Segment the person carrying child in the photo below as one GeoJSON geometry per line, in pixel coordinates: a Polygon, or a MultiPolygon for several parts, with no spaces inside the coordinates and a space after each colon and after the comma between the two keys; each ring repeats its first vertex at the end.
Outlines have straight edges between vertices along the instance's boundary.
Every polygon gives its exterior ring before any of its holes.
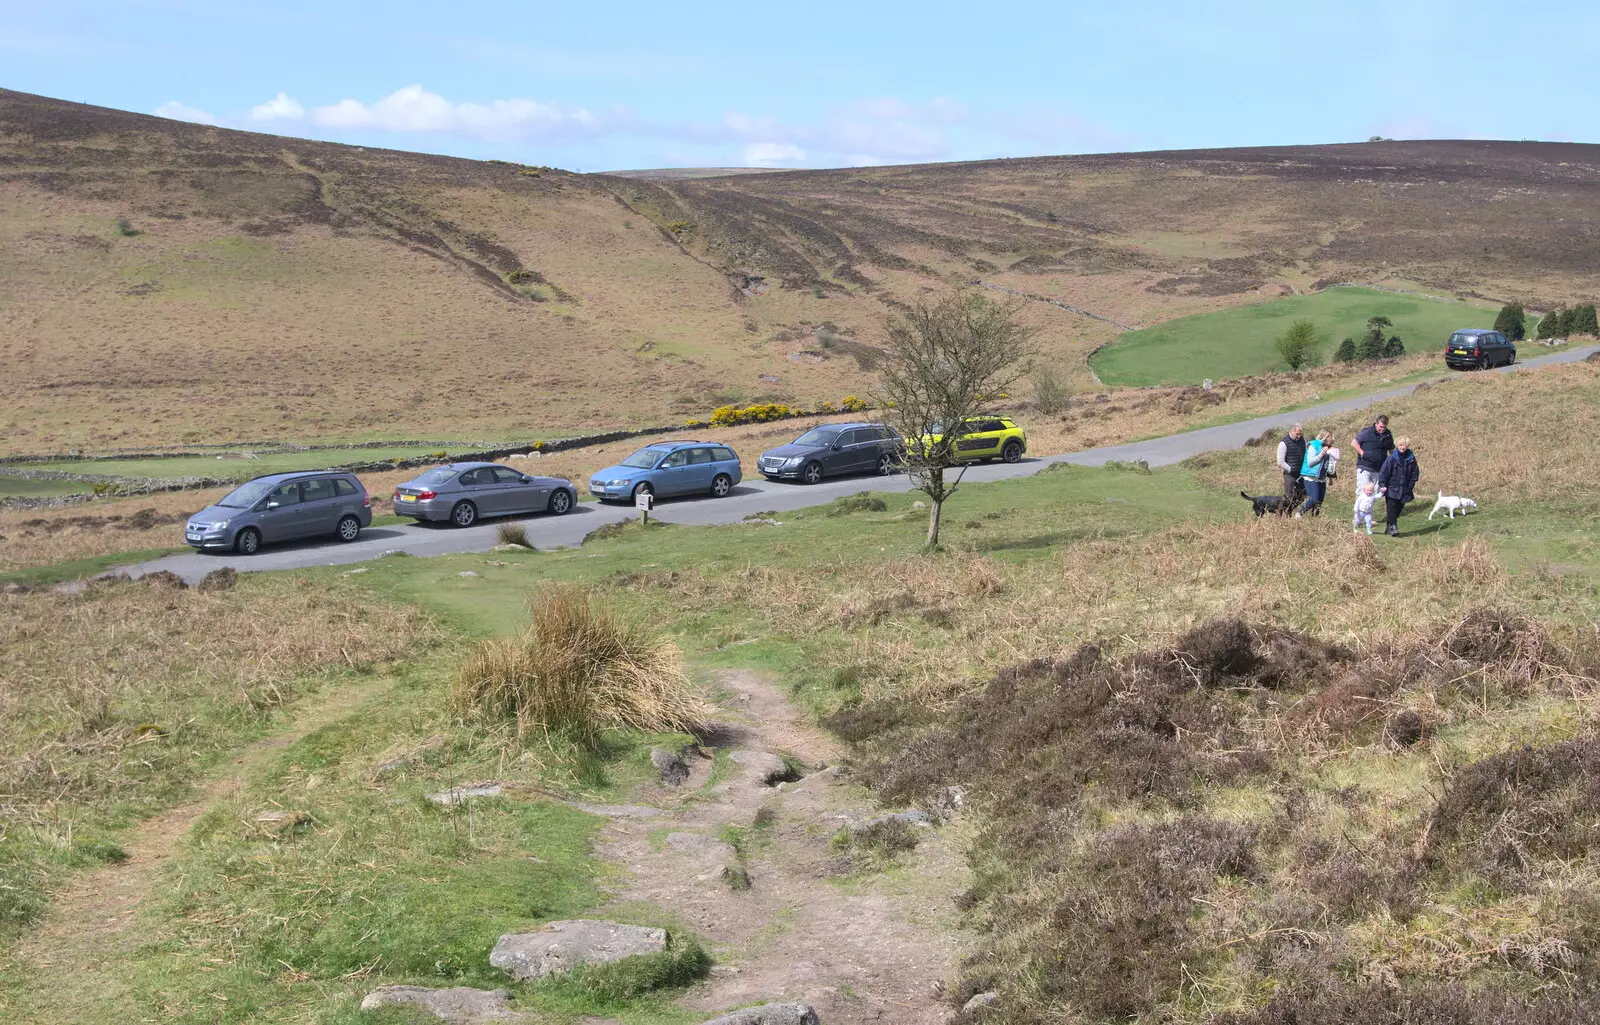
{"type": "Polygon", "coordinates": [[[1353,531],[1359,533],[1363,523],[1369,537],[1373,532],[1374,509],[1378,498],[1376,485],[1374,481],[1369,480],[1362,484],[1354,502],[1353,531]]]}

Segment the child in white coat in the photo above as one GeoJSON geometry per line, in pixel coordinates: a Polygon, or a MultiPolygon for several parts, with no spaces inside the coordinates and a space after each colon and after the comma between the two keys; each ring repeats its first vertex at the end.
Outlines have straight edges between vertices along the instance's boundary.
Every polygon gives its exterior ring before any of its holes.
{"type": "Polygon", "coordinates": [[[1369,480],[1363,484],[1355,499],[1353,522],[1353,531],[1358,533],[1364,523],[1368,535],[1372,535],[1374,509],[1377,497],[1375,484],[1369,480]]]}

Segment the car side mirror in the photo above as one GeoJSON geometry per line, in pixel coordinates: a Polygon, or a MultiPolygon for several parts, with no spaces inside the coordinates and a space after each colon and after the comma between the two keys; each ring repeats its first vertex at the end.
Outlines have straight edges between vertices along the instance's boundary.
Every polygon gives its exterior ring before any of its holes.
{"type": "Polygon", "coordinates": [[[270,510],[275,509],[280,507],[280,503],[274,501],[270,501],[265,504],[265,509],[270,510]]]}
{"type": "Polygon", "coordinates": [[[520,480],[524,483],[534,483],[534,478],[529,475],[523,475],[520,480]]]}

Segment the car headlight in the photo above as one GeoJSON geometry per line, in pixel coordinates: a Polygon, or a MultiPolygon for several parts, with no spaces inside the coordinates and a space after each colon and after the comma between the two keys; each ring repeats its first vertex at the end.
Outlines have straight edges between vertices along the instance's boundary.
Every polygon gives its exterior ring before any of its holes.
{"type": "Polygon", "coordinates": [[[206,528],[208,532],[215,532],[223,530],[229,525],[230,520],[223,520],[212,523],[206,528]]]}
{"type": "Polygon", "coordinates": [[[797,466],[803,461],[804,457],[797,456],[785,459],[783,465],[787,467],[797,466]]]}

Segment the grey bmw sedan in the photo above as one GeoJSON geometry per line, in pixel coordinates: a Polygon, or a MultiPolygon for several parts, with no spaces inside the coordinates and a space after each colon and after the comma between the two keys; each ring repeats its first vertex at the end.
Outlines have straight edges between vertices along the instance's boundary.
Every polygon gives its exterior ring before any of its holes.
{"type": "Polygon", "coordinates": [[[571,482],[563,478],[529,475],[502,465],[479,462],[465,462],[436,467],[395,488],[393,495],[393,511],[398,515],[429,521],[448,521],[460,527],[470,526],[481,517],[544,512],[560,515],[569,511],[576,502],[576,494],[571,482]]]}

